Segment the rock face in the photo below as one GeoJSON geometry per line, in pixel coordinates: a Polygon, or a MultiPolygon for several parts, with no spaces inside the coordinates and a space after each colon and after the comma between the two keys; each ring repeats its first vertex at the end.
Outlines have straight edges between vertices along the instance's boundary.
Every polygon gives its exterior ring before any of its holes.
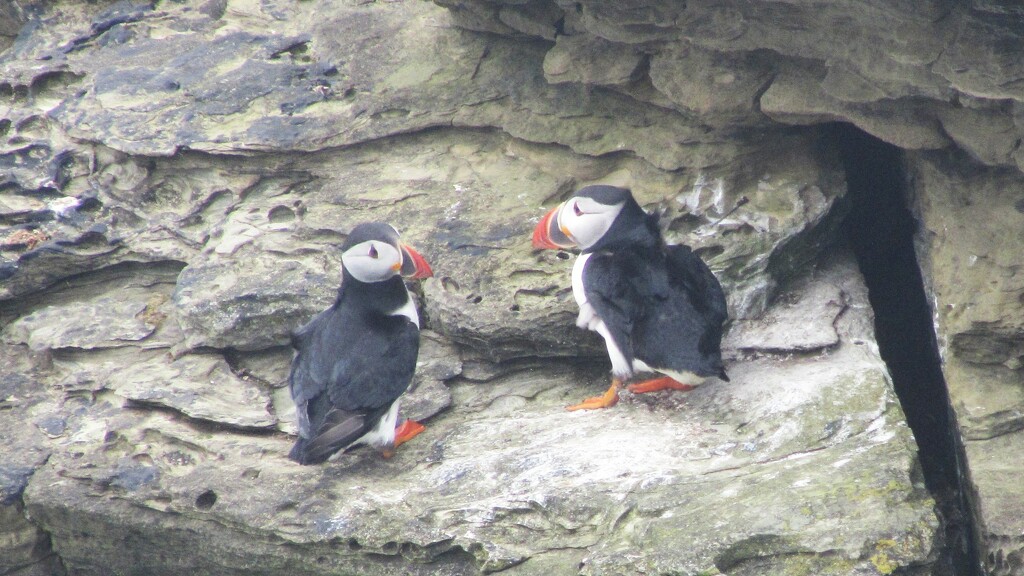
{"type": "Polygon", "coordinates": [[[1021,292],[1018,255],[1003,239],[1021,214],[1017,113],[1019,7],[999,4],[839,2],[824,8],[757,2],[442,2],[212,2],[22,2],[0,9],[0,425],[0,574],[472,574],[502,571],[519,574],[946,574],[945,529],[921,476],[914,442],[877,351],[865,288],[839,233],[848,205],[842,162],[825,123],[841,119],[906,150],[923,231],[920,250],[932,292],[951,394],[965,434],[986,563],[994,574],[1022,574],[1020,491],[1011,466],[1020,449],[1021,292]],[[725,343],[732,383],[712,381],[690,394],[629,395],[612,411],[568,415],[562,407],[606,386],[608,364],[600,340],[575,328],[568,253],[530,251],[530,231],[544,211],[585,184],[629,185],[647,210],[658,211],[668,240],[693,245],[723,280],[734,320],[725,343]],[[390,221],[428,258],[437,276],[415,289],[426,329],[414,389],[403,402],[405,415],[426,421],[428,430],[386,461],[363,449],[317,467],[300,467],[285,459],[295,431],[287,389],[288,333],[331,303],[341,273],[338,248],[351,226],[367,220],[390,221]],[[833,41],[839,23],[849,41],[833,41]],[[748,204],[721,219],[744,196],[748,204]]]}
{"type": "MultiPolygon", "coordinates": [[[[56,552],[70,572],[80,574],[130,573],[142,565],[157,573],[241,574],[408,573],[600,573],[701,572],[747,573],[811,571],[821,574],[871,573],[915,564],[923,572],[937,553],[938,521],[918,473],[911,438],[871,340],[870,315],[864,290],[849,257],[841,257],[786,291],[769,329],[788,327],[795,336],[782,348],[761,351],[754,343],[767,327],[760,321],[739,322],[730,335],[732,384],[709,384],[686,396],[629,397],[612,412],[569,415],[564,405],[607,382],[605,367],[554,362],[506,370],[484,382],[451,378],[452,409],[430,420],[429,430],[389,462],[363,450],[322,467],[304,468],[284,460],[291,438],[204,426],[182,410],[124,409],[120,390],[97,390],[94,400],[81,400],[64,433],[43,445],[53,451],[23,492],[30,518],[48,532],[56,552]]],[[[52,407],[45,401],[29,410],[38,426],[52,407]]]]}
{"type": "Polygon", "coordinates": [[[1010,463],[1017,461],[1024,446],[1024,389],[1021,385],[1024,362],[1024,277],[1020,268],[1024,258],[1018,247],[1024,239],[1024,175],[1013,169],[978,171],[960,154],[932,153],[914,157],[912,162],[918,193],[915,199],[923,224],[922,260],[936,298],[936,318],[948,385],[964,438],[979,505],[978,513],[988,544],[986,563],[994,574],[1019,574],[1024,566],[1024,541],[1024,509],[1016,487],[1019,483],[1010,463]]]}

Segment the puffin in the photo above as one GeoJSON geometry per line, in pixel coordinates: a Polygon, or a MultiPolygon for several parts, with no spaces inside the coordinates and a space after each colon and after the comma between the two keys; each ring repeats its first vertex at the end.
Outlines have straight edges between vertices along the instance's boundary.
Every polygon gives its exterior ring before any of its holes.
{"type": "Polygon", "coordinates": [[[288,457],[303,465],[320,463],[337,453],[359,445],[369,445],[391,458],[396,447],[425,430],[421,424],[407,419],[397,430],[400,398],[409,386],[415,370],[419,347],[419,316],[402,277],[421,279],[433,276],[429,264],[416,250],[400,241],[399,232],[388,223],[361,223],[351,230],[342,247],[342,281],[334,303],[292,334],[291,342],[294,352],[289,375],[289,388],[296,407],[299,437],[288,457]]]}
{"type": "Polygon", "coordinates": [[[639,372],[654,372],[660,377],[627,386],[634,394],[669,389],[689,391],[711,377],[729,381],[721,356],[721,337],[728,314],[723,288],[708,266],[686,244],[667,245],[661,237],[657,214],[647,214],[627,189],[608,185],[590,185],[579,190],[573,197],[546,213],[534,230],[532,242],[535,249],[581,249],[571,273],[572,292],[579,309],[576,326],[596,332],[603,337],[611,363],[612,383],[603,395],[586,399],[581,403],[567,407],[570,411],[608,408],[617,404],[620,386],[639,372]]]}

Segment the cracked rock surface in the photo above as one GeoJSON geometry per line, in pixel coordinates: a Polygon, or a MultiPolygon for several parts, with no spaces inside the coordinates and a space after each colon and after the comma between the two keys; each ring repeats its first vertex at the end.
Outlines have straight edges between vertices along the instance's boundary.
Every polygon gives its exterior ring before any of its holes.
{"type": "MultiPolygon", "coordinates": [[[[829,307],[831,341],[811,332],[786,349],[729,348],[731,384],[712,382],[689,394],[628,395],[613,411],[566,414],[564,405],[606,386],[607,370],[599,363],[559,361],[511,368],[482,382],[459,376],[447,379],[452,408],[428,420],[428,430],[387,462],[371,451],[357,451],[323,467],[300,467],[284,459],[292,439],[234,426],[212,428],[184,410],[125,409],[122,389],[98,389],[89,400],[75,397],[76,413],[63,435],[41,442],[51,453],[46,465],[36,470],[23,495],[31,519],[48,530],[55,551],[75,574],[128,573],[142,562],[165,573],[256,574],[386,573],[396,569],[416,573],[602,573],[787,571],[809,565],[818,573],[870,572],[877,563],[912,564],[932,557],[939,524],[917,472],[911,437],[872,343],[866,293],[848,256],[819,268],[785,293],[783,299],[811,313],[777,320],[796,330],[829,307]],[[160,554],[166,550],[188,548],[191,555],[160,554]],[[132,540],[127,554],[117,543],[132,540]]],[[[731,335],[742,342],[760,326],[740,324],[731,335]]],[[[53,408],[45,401],[26,411],[39,418],[53,408]]]]}
{"type": "MultiPolygon", "coordinates": [[[[851,256],[837,244],[847,190],[836,147],[817,123],[840,118],[907,148],[933,150],[954,143],[1015,181],[1014,123],[1012,98],[1014,62],[993,51],[986,67],[963,68],[1007,28],[983,14],[928,1],[911,14],[861,1],[831,5],[813,17],[850,23],[856,42],[840,47],[806,10],[790,6],[796,25],[783,37],[765,3],[635,3],[475,3],[278,1],[20,2],[0,7],[0,533],[0,574],[443,574],[929,574],[935,572],[944,533],[920,474],[915,447],[875,344],[866,292],[851,256]],[[530,251],[530,231],[545,211],[583,185],[599,182],[630,186],[645,209],[659,212],[667,239],[693,245],[724,282],[733,321],[724,343],[731,383],[714,380],[688,394],[630,395],[608,412],[569,414],[563,408],[606,387],[609,367],[600,340],[575,328],[569,276],[573,254],[530,251]],[[323,466],[301,467],[284,458],[294,439],[293,407],[287,393],[288,333],[331,303],[341,274],[338,248],[353,225],[366,220],[389,220],[430,262],[436,277],[412,287],[426,328],[414,388],[403,401],[404,415],[425,421],[428,429],[389,460],[359,449],[323,466]],[[870,25],[880,13],[915,34],[902,45],[870,25]],[[722,220],[742,196],[750,203],[722,220]],[[996,136],[980,137],[977,118],[996,136]]],[[[1016,323],[979,316],[973,324],[951,313],[939,321],[957,334],[955,352],[1016,374],[1016,323]],[[1007,346],[991,351],[991,326],[1007,346]]],[[[971,435],[1007,441],[1015,417],[993,406],[977,409],[971,435]]],[[[969,169],[944,172],[942,152],[920,152],[922,182],[948,183],[969,169]]],[[[1011,300],[982,300],[1003,311],[1014,296],[1012,255],[993,256],[1011,300]]],[[[925,218],[931,230],[951,225],[958,213],[939,203],[925,218]]],[[[944,303],[952,270],[938,265],[932,277],[944,303]]],[[[1008,227],[1016,198],[1008,191],[998,217],[1008,227]]],[[[1010,515],[987,526],[996,535],[1016,529],[1010,515]]],[[[970,237],[939,257],[988,242],[970,237]]],[[[981,493],[1006,494],[979,478],[981,493]]],[[[994,456],[989,468],[1010,477],[994,456]]]]}

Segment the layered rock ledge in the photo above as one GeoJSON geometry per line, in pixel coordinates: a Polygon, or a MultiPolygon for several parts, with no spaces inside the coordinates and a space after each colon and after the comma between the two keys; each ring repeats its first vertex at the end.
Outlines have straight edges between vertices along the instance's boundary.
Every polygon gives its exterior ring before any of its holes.
{"type": "Polygon", "coordinates": [[[1014,482],[1021,423],[1021,229],[1019,8],[998,2],[839,2],[826,7],[744,1],[671,3],[541,2],[241,2],[15,2],[0,13],[0,574],[373,574],[716,574],[948,574],[948,523],[925,488],[914,443],[876,345],[867,293],[841,232],[849,202],[842,160],[829,123],[844,121],[902,149],[947,382],[964,437],[983,559],[992,574],[1023,574],[1020,491],[1014,482]],[[607,385],[601,341],[576,329],[568,279],[572,254],[531,252],[528,233],[544,211],[582,185],[598,182],[630,186],[646,209],[659,212],[668,239],[694,245],[724,282],[733,319],[726,343],[731,383],[712,381],[690,394],[629,395],[612,411],[568,415],[562,407],[607,385]],[[288,333],[331,302],[340,276],[338,246],[354,223],[390,220],[429,258],[437,276],[415,289],[427,330],[415,388],[403,405],[429,429],[388,461],[358,450],[324,466],[301,467],[284,459],[294,432],[287,389],[288,333]],[[722,221],[741,196],[750,202],[722,221]]]}

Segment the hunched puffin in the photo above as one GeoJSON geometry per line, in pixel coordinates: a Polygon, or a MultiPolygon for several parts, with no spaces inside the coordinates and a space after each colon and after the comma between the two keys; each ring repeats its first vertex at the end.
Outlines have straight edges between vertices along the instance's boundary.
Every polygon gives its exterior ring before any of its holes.
{"type": "Polygon", "coordinates": [[[729,381],[722,362],[720,349],[724,321],[728,315],[723,288],[706,264],[686,245],[665,245],[658,227],[658,216],[645,213],[628,189],[604,185],[582,187],[577,194],[546,214],[533,232],[534,249],[563,249],[577,246],[582,250],[572,269],[572,291],[579,308],[577,326],[597,332],[604,338],[612,366],[612,383],[604,395],[587,399],[568,410],[605,408],[617,404],[620,385],[637,372],[658,372],[664,377],[628,386],[630,392],[641,393],[665,389],[690,390],[710,376],[729,381]]]}
{"type": "Polygon", "coordinates": [[[365,223],[354,227],[342,246],[343,279],[334,304],[292,334],[292,345],[295,352],[289,376],[290,393],[296,405],[299,437],[288,457],[302,464],[320,463],[339,451],[364,443],[380,450],[389,458],[397,446],[424,430],[418,423],[407,421],[396,431],[400,397],[408,388],[416,366],[419,344],[419,317],[401,276],[419,279],[430,277],[432,272],[425,259],[411,247],[400,242],[398,233],[392,226],[382,223],[365,223]]]}

